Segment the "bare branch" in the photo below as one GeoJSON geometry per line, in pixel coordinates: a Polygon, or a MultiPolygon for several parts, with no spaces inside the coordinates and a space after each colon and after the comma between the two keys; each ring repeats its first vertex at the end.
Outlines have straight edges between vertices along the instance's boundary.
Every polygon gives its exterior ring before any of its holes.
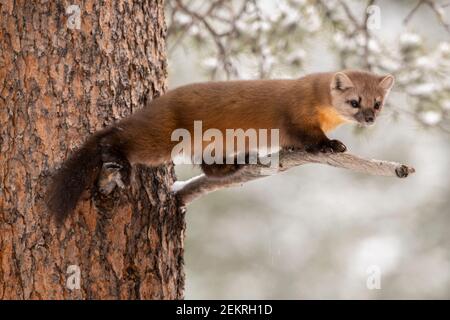
{"type": "Polygon", "coordinates": [[[438,20],[448,33],[450,33],[450,24],[446,21],[442,5],[441,6],[436,3],[436,1],[428,0],[426,2],[431,9],[435,14],[438,20]]]}
{"type": "Polygon", "coordinates": [[[411,19],[417,11],[426,1],[424,0],[419,0],[417,3],[407,16],[404,18],[403,23],[403,24],[407,24],[411,19]]]}
{"type": "Polygon", "coordinates": [[[224,188],[240,185],[246,182],[275,174],[303,164],[314,163],[324,164],[340,168],[348,169],[357,172],[381,176],[395,176],[403,178],[415,172],[414,168],[399,163],[386,161],[365,159],[348,153],[330,154],[313,154],[298,150],[283,150],[279,152],[279,168],[271,170],[268,166],[259,164],[251,165],[247,165],[235,174],[221,179],[215,178],[210,178],[204,175],[198,176],[186,181],[178,181],[174,184],[173,189],[182,203],[186,205],[202,195],[224,188]]]}
{"type": "Polygon", "coordinates": [[[339,2],[340,4],[343,8],[346,14],[349,19],[358,29],[363,27],[361,25],[361,24],[353,14],[347,3],[341,0],[339,2]]]}
{"type": "Polygon", "coordinates": [[[405,18],[403,22],[405,24],[407,24],[422,5],[425,4],[433,11],[436,16],[437,19],[446,30],[446,31],[450,33],[450,25],[445,19],[444,13],[443,11],[445,7],[449,5],[450,4],[444,4],[440,5],[434,0],[419,0],[415,7],[412,10],[405,18]]]}

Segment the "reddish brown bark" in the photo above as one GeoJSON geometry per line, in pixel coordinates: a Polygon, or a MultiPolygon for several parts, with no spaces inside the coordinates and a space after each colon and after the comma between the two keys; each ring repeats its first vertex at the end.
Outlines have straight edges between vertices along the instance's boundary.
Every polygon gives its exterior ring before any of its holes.
{"type": "Polygon", "coordinates": [[[164,92],[167,69],[166,62],[163,1],[38,1],[0,0],[0,223],[0,299],[174,299],[183,297],[184,278],[183,267],[183,236],[185,227],[184,216],[170,192],[170,186],[174,179],[173,166],[166,166],[151,170],[143,167],[134,167],[131,186],[125,190],[116,190],[108,197],[96,195],[91,198],[89,192],[63,227],[58,228],[50,216],[43,202],[43,196],[51,173],[89,134],[145,105],[148,101],[164,92]],[[80,266],[82,288],[71,290],[66,287],[69,265],[80,266]],[[72,29],[66,9],[71,5],[79,5],[81,29],[72,29]]]}

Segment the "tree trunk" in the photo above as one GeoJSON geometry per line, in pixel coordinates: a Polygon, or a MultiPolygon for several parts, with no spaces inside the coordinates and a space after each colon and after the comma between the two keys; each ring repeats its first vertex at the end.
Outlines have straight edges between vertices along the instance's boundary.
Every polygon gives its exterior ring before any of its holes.
{"type": "Polygon", "coordinates": [[[150,100],[164,92],[167,73],[163,0],[141,1],[136,0],[122,1],[52,1],[0,0],[0,299],[182,299],[184,286],[183,253],[184,215],[170,191],[174,176],[173,166],[165,166],[155,169],[134,166],[131,185],[123,190],[116,190],[108,197],[89,192],[62,227],[58,227],[46,209],[43,198],[51,174],[88,135],[143,106],[150,100]]]}

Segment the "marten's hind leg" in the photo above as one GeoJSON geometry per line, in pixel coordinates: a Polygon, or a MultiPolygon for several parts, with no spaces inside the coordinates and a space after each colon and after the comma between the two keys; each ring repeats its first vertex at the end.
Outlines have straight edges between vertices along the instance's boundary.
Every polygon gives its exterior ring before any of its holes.
{"type": "Polygon", "coordinates": [[[238,157],[234,157],[234,163],[226,164],[226,160],[224,158],[224,164],[210,164],[202,163],[201,166],[202,171],[209,177],[222,178],[236,173],[242,169],[245,165],[250,163],[250,157],[248,153],[245,156],[245,164],[238,164],[238,157]]]}
{"type": "Polygon", "coordinates": [[[201,166],[202,171],[209,177],[220,178],[222,178],[233,174],[241,170],[244,165],[236,164],[206,164],[205,163],[201,164],[201,166]]]}
{"type": "MultiPolygon", "coordinates": [[[[131,165],[129,161],[122,150],[123,146],[119,138],[113,134],[103,138],[100,142],[102,162],[103,161],[102,170],[106,173],[102,178],[109,181],[99,181],[99,185],[104,187],[109,186],[106,188],[114,188],[114,184],[122,188],[130,183],[131,165]]],[[[107,193],[113,190],[101,190],[107,193]]]]}

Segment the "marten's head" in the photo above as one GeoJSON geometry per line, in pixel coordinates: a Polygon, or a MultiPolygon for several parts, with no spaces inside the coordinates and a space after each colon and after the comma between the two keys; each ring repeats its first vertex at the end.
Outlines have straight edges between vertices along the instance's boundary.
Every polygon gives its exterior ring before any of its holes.
{"type": "Polygon", "coordinates": [[[388,94],[394,83],[394,78],[392,75],[380,76],[370,73],[361,71],[345,71],[335,73],[330,84],[331,92],[332,105],[345,120],[356,122],[363,125],[370,125],[374,123],[376,118],[382,109],[388,94]]]}

